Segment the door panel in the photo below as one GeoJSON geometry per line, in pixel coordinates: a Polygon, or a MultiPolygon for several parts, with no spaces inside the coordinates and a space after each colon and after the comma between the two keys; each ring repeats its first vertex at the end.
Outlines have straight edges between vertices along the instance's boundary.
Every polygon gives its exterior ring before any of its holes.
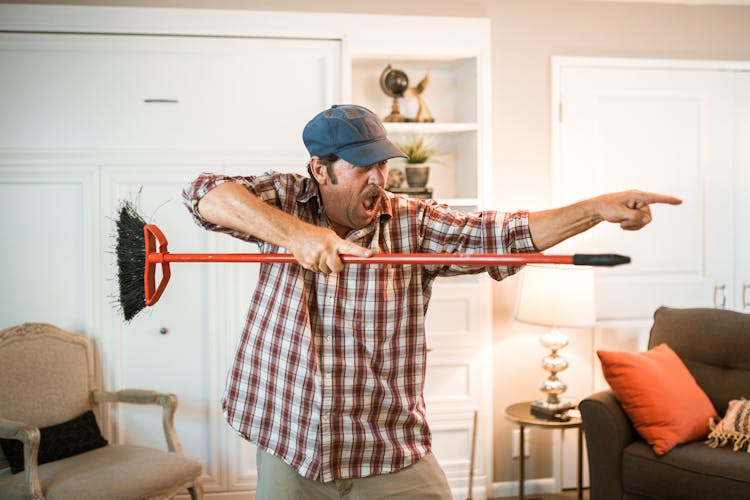
{"type": "Polygon", "coordinates": [[[24,322],[48,322],[69,330],[80,331],[90,328],[93,309],[91,302],[93,292],[90,279],[96,260],[96,243],[92,240],[93,194],[94,171],[90,169],[66,168],[33,168],[17,167],[0,168],[0,211],[9,215],[3,218],[0,227],[3,242],[0,246],[0,260],[3,269],[0,284],[0,329],[24,322]]]}
{"type": "Polygon", "coordinates": [[[3,70],[3,94],[0,98],[0,115],[15,117],[0,123],[0,146],[27,147],[199,148],[203,147],[239,149],[260,152],[286,151],[302,155],[304,151],[299,134],[307,120],[340,94],[338,43],[334,41],[232,38],[79,35],[1,34],[0,42],[0,66],[3,70]]]}
{"type": "Polygon", "coordinates": [[[561,71],[561,94],[563,120],[560,126],[560,154],[554,174],[556,201],[562,204],[603,193],[634,188],[672,194],[685,200],[680,207],[657,205],[652,207],[654,222],[639,232],[627,232],[612,224],[603,224],[561,245],[566,251],[623,253],[632,257],[632,265],[597,271],[597,314],[599,319],[648,318],[659,305],[683,307],[712,305],[714,286],[731,283],[733,210],[732,205],[732,74],[723,72],[679,70],[565,67],[561,71]]]}
{"type": "MultiPolygon", "coordinates": [[[[206,406],[200,403],[206,399],[206,383],[213,377],[207,372],[215,367],[209,358],[210,350],[208,295],[208,266],[199,264],[172,264],[172,276],[162,298],[152,307],[147,308],[122,328],[119,355],[123,361],[119,385],[126,387],[147,387],[166,392],[175,392],[179,397],[180,404],[178,432],[189,437],[185,444],[195,458],[206,459],[206,450],[192,445],[207,442],[207,439],[194,439],[206,431],[197,427],[201,421],[207,421],[206,406]]],[[[207,248],[206,233],[193,228],[179,199],[180,183],[149,183],[145,186],[136,182],[119,186],[121,197],[126,198],[131,193],[140,191],[139,204],[144,214],[149,214],[165,232],[172,252],[187,251],[203,252],[207,248]]],[[[126,416],[121,423],[126,441],[136,444],[155,444],[162,440],[159,420],[145,419],[141,422],[138,415],[147,412],[140,408],[130,407],[122,411],[126,416]]]]}

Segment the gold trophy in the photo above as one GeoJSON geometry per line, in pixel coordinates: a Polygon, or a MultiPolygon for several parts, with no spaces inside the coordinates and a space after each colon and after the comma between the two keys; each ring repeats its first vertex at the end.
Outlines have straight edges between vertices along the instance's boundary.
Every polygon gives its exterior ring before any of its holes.
{"type": "Polygon", "coordinates": [[[418,102],[418,108],[415,120],[415,122],[434,122],[435,120],[431,115],[421,96],[429,81],[430,74],[428,71],[416,87],[407,88],[404,93],[404,97],[415,97],[418,102]]]}

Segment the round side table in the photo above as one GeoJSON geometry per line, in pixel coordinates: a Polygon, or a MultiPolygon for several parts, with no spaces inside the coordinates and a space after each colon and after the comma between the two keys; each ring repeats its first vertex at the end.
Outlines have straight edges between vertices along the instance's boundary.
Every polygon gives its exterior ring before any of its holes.
{"type": "Polygon", "coordinates": [[[578,500],[582,500],[583,496],[582,489],[582,421],[581,417],[572,417],[567,421],[560,421],[541,419],[531,414],[531,402],[519,402],[506,407],[505,412],[505,418],[519,426],[519,499],[524,500],[525,460],[524,437],[524,430],[526,426],[538,427],[548,429],[566,429],[573,428],[578,429],[577,448],[577,496],[578,500]]]}

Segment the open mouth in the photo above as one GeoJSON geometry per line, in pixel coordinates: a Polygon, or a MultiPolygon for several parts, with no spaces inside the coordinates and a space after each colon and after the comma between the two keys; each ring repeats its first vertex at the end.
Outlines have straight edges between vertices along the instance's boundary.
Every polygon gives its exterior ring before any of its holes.
{"type": "Polygon", "coordinates": [[[369,212],[373,211],[377,206],[382,196],[381,190],[374,188],[375,189],[370,189],[363,194],[363,198],[362,205],[365,210],[369,212]]]}
{"type": "Polygon", "coordinates": [[[368,211],[372,211],[377,203],[379,199],[379,196],[372,196],[374,197],[369,197],[364,199],[363,204],[364,208],[368,211]]]}

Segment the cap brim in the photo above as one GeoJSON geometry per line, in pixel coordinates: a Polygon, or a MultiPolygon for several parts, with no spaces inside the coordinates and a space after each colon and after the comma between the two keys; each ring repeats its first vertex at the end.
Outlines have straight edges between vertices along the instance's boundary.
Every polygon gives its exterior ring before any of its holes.
{"type": "Polygon", "coordinates": [[[405,154],[386,138],[382,138],[365,144],[359,144],[342,149],[337,152],[337,155],[349,163],[356,166],[368,166],[393,158],[400,157],[407,158],[409,157],[405,154]]]}

